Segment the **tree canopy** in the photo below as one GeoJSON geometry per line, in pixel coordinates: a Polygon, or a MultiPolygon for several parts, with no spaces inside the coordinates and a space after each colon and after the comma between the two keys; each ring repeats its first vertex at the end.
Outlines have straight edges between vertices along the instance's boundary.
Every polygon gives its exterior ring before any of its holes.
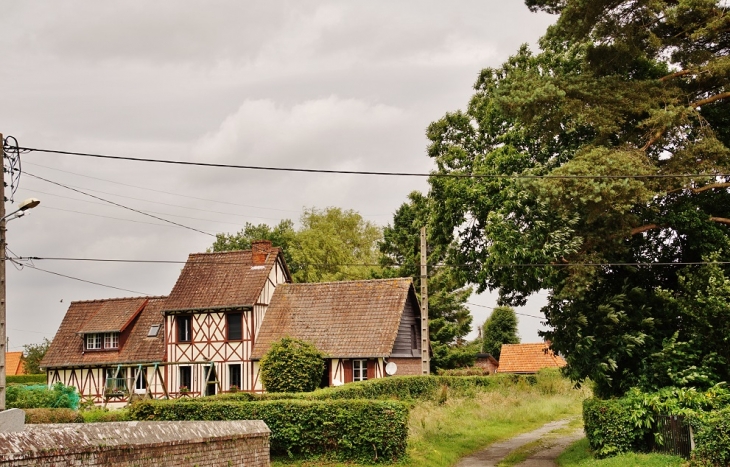
{"type": "Polygon", "coordinates": [[[518,320],[513,308],[505,306],[501,306],[495,308],[485,322],[482,329],[482,351],[490,354],[498,360],[501,353],[501,348],[503,344],[518,344],[520,341],[517,328],[518,324],[518,320]]]}
{"type": "Polygon", "coordinates": [[[44,372],[40,370],[40,363],[50,347],[51,341],[46,338],[45,337],[41,343],[33,344],[27,344],[23,346],[24,350],[24,367],[27,374],[40,374],[44,372]]]}
{"type": "Polygon", "coordinates": [[[300,218],[301,227],[297,230],[291,220],[283,220],[274,227],[264,224],[255,225],[248,222],[243,229],[235,234],[218,234],[210,251],[224,251],[250,249],[252,241],[261,239],[270,240],[274,246],[281,247],[295,282],[316,282],[342,280],[369,279],[378,268],[378,243],[382,237],[381,229],[371,222],[364,220],[360,214],[354,211],[333,207],[322,209],[306,208],[300,218]]]}
{"type": "Polygon", "coordinates": [[[545,311],[553,348],[567,356],[569,375],[576,380],[594,379],[599,395],[620,394],[636,384],[653,389],[669,383],[666,367],[667,355],[683,355],[685,367],[704,368],[688,378],[701,386],[730,379],[730,351],[725,338],[710,332],[714,319],[728,320],[727,308],[698,306],[728,273],[726,265],[693,265],[689,263],[730,260],[730,86],[730,15],[721,0],[526,0],[528,7],[561,15],[541,40],[539,54],[524,46],[500,68],[482,70],[475,84],[475,93],[465,110],[449,113],[428,127],[429,153],[438,166],[431,183],[433,237],[443,245],[457,232],[458,244],[449,258],[480,291],[499,288],[501,304],[522,305],[529,295],[543,288],[550,293],[545,311]],[[715,341],[696,346],[702,336],[714,336],[715,341]]]}

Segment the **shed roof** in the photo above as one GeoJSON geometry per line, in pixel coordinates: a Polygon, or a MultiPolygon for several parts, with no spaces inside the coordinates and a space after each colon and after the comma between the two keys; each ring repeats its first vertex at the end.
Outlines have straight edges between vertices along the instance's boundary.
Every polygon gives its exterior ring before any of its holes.
{"type": "Polygon", "coordinates": [[[152,325],[163,325],[164,318],[162,312],[165,297],[136,297],[72,302],[40,366],[46,368],[108,364],[140,363],[164,361],[164,332],[160,330],[156,337],[146,337],[152,325]],[[128,325],[128,337],[119,350],[107,351],[84,351],[82,338],[79,334],[83,330],[93,328],[87,324],[98,322],[97,315],[106,310],[138,310],[140,303],[144,303],[141,310],[133,317],[128,325]]]}
{"type": "Polygon", "coordinates": [[[166,302],[165,311],[188,311],[209,309],[251,307],[256,303],[273,267],[280,255],[281,248],[271,247],[263,264],[256,265],[252,262],[252,250],[190,254],[187,262],[166,302]]]}
{"type": "Polygon", "coordinates": [[[295,284],[281,284],[276,288],[260,329],[252,354],[252,359],[261,359],[273,343],[284,337],[298,338],[312,343],[321,351],[332,357],[344,358],[389,356],[392,350],[409,293],[413,294],[414,303],[417,303],[411,278],[295,284]]]}
{"type": "Polygon", "coordinates": [[[6,352],[5,356],[6,372],[6,376],[12,376],[26,374],[25,370],[23,352],[19,351],[17,352],[6,352]]]}
{"type": "Polygon", "coordinates": [[[498,373],[535,373],[543,368],[562,368],[567,364],[565,360],[550,349],[548,343],[541,343],[513,344],[503,344],[501,348],[498,373]]]}

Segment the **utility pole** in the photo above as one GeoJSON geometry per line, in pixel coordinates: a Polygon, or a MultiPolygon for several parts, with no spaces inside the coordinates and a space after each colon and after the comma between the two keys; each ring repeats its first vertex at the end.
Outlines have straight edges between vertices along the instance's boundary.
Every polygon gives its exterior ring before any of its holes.
{"type": "Polygon", "coordinates": [[[0,410],[6,410],[6,331],[6,247],[5,192],[5,163],[4,140],[3,136],[0,132],[0,154],[2,162],[2,170],[0,176],[0,281],[0,410]]]}
{"type": "Polygon", "coordinates": [[[425,226],[421,228],[420,239],[420,261],[421,313],[422,369],[422,374],[426,375],[430,375],[430,344],[428,318],[428,296],[427,283],[428,279],[427,270],[427,251],[426,228],[425,226]]]}

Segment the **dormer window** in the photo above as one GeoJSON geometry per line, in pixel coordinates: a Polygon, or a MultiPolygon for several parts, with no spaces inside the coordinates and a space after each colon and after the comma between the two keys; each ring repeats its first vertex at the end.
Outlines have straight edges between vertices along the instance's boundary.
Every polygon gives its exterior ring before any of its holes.
{"type": "Polygon", "coordinates": [[[106,333],[104,336],[104,349],[119,349],[119,333],[106,333]]]}
{"type": "Polygon", "coordinates": [[[105,349],[114,350],[119,348],[119,332],[113,332],[111,333],[90,333],[85,335],[86,350],[100,350],[105,349]]]}
{"type": "Polygon", "coordinates": [[[101,349],[101,334],[93,333],[95,334],[86,334],[86,350],[96,350],[101,349]]]}

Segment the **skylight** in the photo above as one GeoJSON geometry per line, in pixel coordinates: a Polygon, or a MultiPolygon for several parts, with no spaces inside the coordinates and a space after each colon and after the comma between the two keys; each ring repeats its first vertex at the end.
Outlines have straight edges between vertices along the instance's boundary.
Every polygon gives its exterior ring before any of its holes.
{"type": "Polygon", "coordinates": [[[157,324],[151,326],[149,331],[147,335],[147,337],[155,337],[158,335],[161,325],[157,324]]]}

